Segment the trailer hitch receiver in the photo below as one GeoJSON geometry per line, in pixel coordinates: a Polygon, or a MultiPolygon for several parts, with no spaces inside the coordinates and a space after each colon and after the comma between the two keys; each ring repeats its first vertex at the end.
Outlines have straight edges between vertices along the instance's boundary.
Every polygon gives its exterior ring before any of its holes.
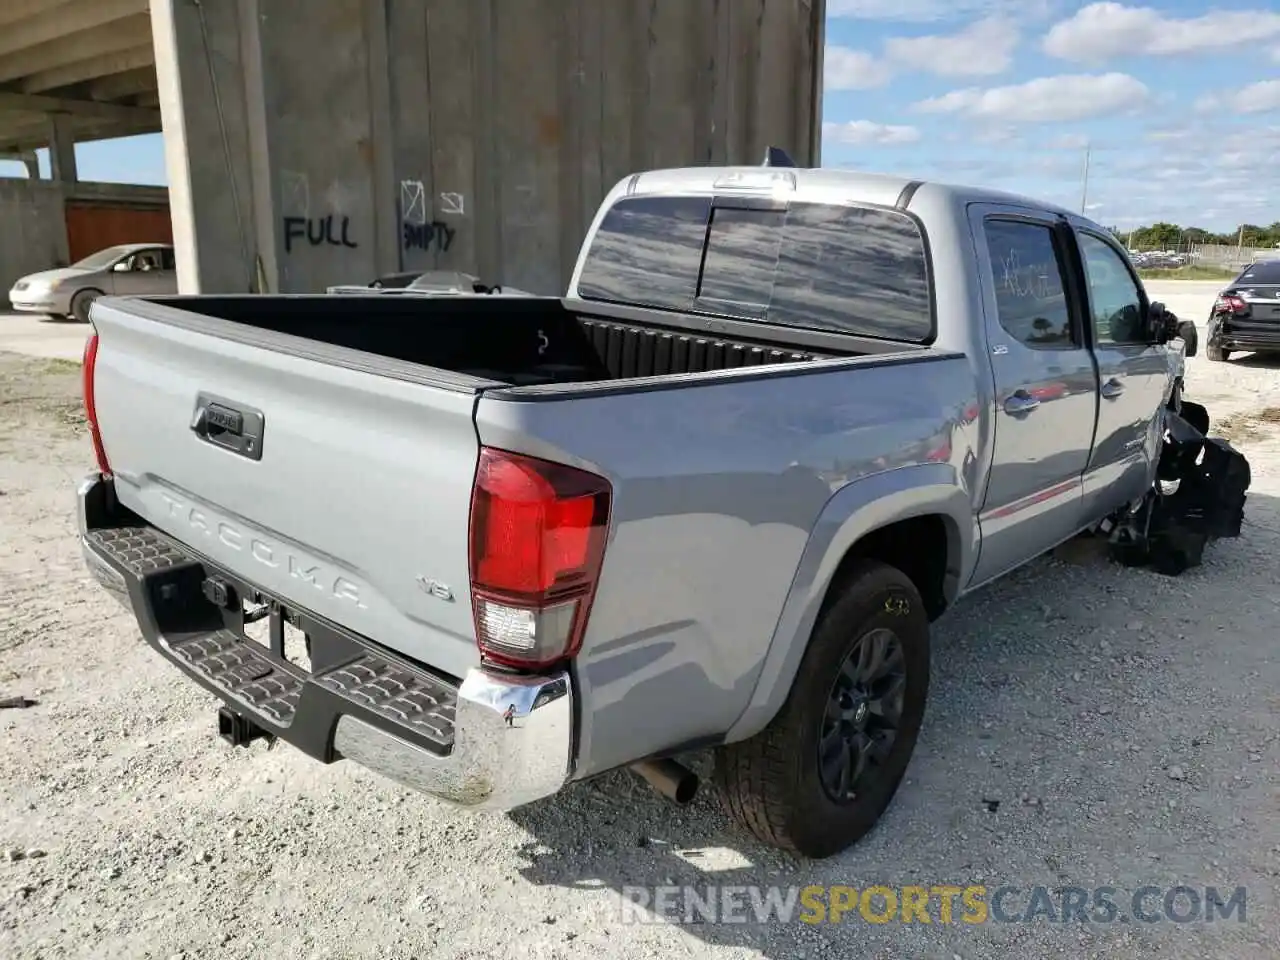
{"type": "Polygon", "coordinates": [[[270,738],[271,734],[248,718],[223,706],[217,712],[217,723],[219,735],[232,746],[247,746],[257,739],[270,738]]]}

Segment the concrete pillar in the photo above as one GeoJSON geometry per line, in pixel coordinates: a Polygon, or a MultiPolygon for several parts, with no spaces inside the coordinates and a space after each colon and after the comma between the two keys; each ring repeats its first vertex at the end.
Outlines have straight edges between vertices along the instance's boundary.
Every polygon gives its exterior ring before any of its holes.
{"type": "Polygon", "coordinates": [[[262,113],[262,93],[246,86],[247,73],[242,42],[242,22],[252,28],[257,17],[236,3],[193,3],[188,0],[151,0],[150,7],[179,286],[182,293],[219,292],[250,292],[257,289],[259,243],[255,234],[252,159],[261,146],[250,135],[251,102],[262,113]]]}
{"type": "Polygon", "coordinates": [[[817,162],[825,0],[235,0],[217,4],[150,0],[180,279],[183,292],[253,290],[257,276],[272,290],[309,293],[336,283],[360,283],[399,269],[455,269],[479,274],[482,279],[545,293],[562,291],[595,206],[615,182],[638,169],[708,163],[759,163],[766,145],[782,146],[804,165],[817,162]]]}
{"type": "Polygon", "coordinates": [[[70,114],[50,114],[49,119],[50,134],[49,145],[51,178],[55,181],[66,183],[74,183],[78,180],[75,149],[75,141],[70,114]]]}

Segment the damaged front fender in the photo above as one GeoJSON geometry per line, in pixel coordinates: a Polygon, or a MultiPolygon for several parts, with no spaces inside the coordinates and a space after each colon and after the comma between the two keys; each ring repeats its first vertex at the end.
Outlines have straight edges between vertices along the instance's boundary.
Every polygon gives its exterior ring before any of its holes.
{"type": "Polygon", "coordinates": [[[1117,518],[1109,538],[1112,558],[1129,566],[1148,566],[1162,574],[1175,575],[1201,563],[1204,547],[1214,539],[1240,536],[1246,495],[1252,480],[1248,459],[1224,439],[1207,437],[1210,422],[1207,410],[1201,405],[1182,401],[1178,413],[1167,409],[1164,440],[1154,483],[1136,511],[1126,511],[1117,518]]]}

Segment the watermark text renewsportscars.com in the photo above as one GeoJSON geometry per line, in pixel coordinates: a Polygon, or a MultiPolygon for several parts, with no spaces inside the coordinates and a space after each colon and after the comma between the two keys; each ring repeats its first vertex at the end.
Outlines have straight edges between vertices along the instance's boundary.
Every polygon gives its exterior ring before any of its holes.
{"type": "Polygon", "coordinates": [[[1095,887],[933,884],[898,886],[875,885],[862,887],[840,885],[777,887],[717,885],[624,887],[620,898],[623,923],[756,923],[985,924],[994,923],[1125,924],[1246,922],[1247,888],[1180,885],[1168,887],[1144,886],[1129,890],[1108,886],[1095,887]]]}

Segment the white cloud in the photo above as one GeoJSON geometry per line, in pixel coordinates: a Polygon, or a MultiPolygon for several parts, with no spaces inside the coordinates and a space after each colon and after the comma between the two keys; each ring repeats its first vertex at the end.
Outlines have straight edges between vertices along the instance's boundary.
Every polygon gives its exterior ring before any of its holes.
{"type": "Polygon", "coordinates": [[[1022,139],[1015,127],[1005,125],[1003,126],[987,126],[974,130],[969,131],[959,138],[965,141],[980,144],[1009,146],[1022,143],[1022,139]]]}
{"type": "MultiPolygon", "coordinates": [[[[1241,222],[1270,223],[1280,217],[1277,195],[1267,187],[1274,182],[1275,157],[1280,153],[1280,124],[1213,118],[1134,130],[1121,147],[1094,149],[1089,182],[1089,202],[1104,204],[1106,224],[1133,225],[1163,220],[1228,232],[1241,222]],[[1225,149],[1204,153],[1205,142],[1229,145],[1225,149]]],[[[1078,205],[1082,166],[1080,155],[1059,151],[1060,165],[1056,171],[1032,181],[1031,154],[1020,152],[998,158],[1003,168],[993,170],[985,182],[1006,183],[1012,190],[1048,199],[1059,192],[1067,197],[1066,206],[1078,205]]]]}
{"type": "Polygon", "coordinates": [[[1280,13],[1267,10],[1212,11],[1198,17],[1182,19],[1167,17],[1151,7],[1133,7],[1114,2],[1097,2],[1083,7],[1071,17],[1056,24],[1049,30],[1043,42],[1044,51],[1063,60],[1092,63],[1144,55],[1167,56],[1224,50],[1280,38],[1280,13]]]}
{"type": "Polygon", "coordinates": [[[997,14],[1011,14],[1026,18],[1044,14],[1057,5],[1057,0],[828,0],[827,13],[831,17],[890,22],[921,23],[964,20],[997,14]]]}
{"type": "Polygon", "coordinates": [[[943,76],[977,76],[999,74],[1008,69],[1020,37],[1020,30],[1010,19],[997,16],[978,21],[952,35],[931,35],[908,38],[891,38],[885,42],[885,56],[894,63],[943,76]]]}
{"type": "Polygon", "coordinates": [[[1236,90],[1224,91],[1202,97],[1195,104],[1196,109],[1203,113],[1229,112],[1242,115],[1250,115],[1276,111],[1280,111],[1280,80],[1259,81],[1236,90]]]}
{"type": "Polygon", "coordinates": [[[828,122],[823,124],[823,139],[840,143],[860,145],[898,145],[914,143],[920,141],[920,132],[912,126],[887,125],[865,120],[855,120],[841,123],[828,122]]]}
{"type": "MultiPolygon", "coordinates": [[[[1280,218],[1280,196],[1266,188],[1274,182],[1274,158],[1280,148],[1280,125],[1216,119],[1208,121],[1188,120],[1184,125],[1146,128],[1129,126],[1121,139],[1095,141],[1090,170],[1087,203],[1102,205],[1088,213],[1107,225],[1135,225],[1163,220],[1228,232],[1241,222],[1270,223],[1280,218]],[[1205,154],[1204,142],[1240,144],[1228,150],[1205,154]]],[[[942,143],[913,153],[913,170],[925,178],[995,187],[1074,209],[1080,209],[1084,159],[1081,151],[1051,148],[1054,128],[1025,129],[1028,135],[1015,150],[1002,146],[942,143]]],[[[948,125],[972,134],[975,123],[965,122],[948,125]]],[[[933,144],[933,133],[926,131],[925,144],[933,144]]],[[[882,160],[883,169],[894,169],[889,160],[882,160]]],[[[876,163],[874,155],[863,163],[876,163]]]]}
{"type": "Polygon", "coordinates": [[[1047,145],[1050,149],[1061,150],[1082,150],[1089,145],[1089,138],[1081,133],[1070,133],[1060,135],[1051,139],[1047,145]]]}
{"type": "Polygon", "coordinates": [[[1007,70],[1020,38],[1020,31],[1013,21],[1003,17],[992,17],[972,24],[953,34],[940,34],[886,39],[882,56],[838,45],[828,45],[824,58],[824,80],[827,88],[833,90],[858,90],[884,87],[897,72],[905,69],[921,71],[949,77],[994,75],[1007,70]]]}
{"type": "Polygon", "coordinates": [[[850,90],[869,89],[885,85],[892,74],[888,67],[871,54],[840,46],[828,45],[824,53],[824,85],[829,90],[850,90]]]}
{"type": "Polygon", "coordinates": [[[1009,123],[1066,122],[1122,113],[1143,103],[1151,96],[1148,88],[1133,77],[1119,72],[1100,75],[1065,75],[1038,78],[1023,84],[984,89],[966,88],[917,103],[913,108],[921,112],[958,114],[981,120],[1009,123]]]}

